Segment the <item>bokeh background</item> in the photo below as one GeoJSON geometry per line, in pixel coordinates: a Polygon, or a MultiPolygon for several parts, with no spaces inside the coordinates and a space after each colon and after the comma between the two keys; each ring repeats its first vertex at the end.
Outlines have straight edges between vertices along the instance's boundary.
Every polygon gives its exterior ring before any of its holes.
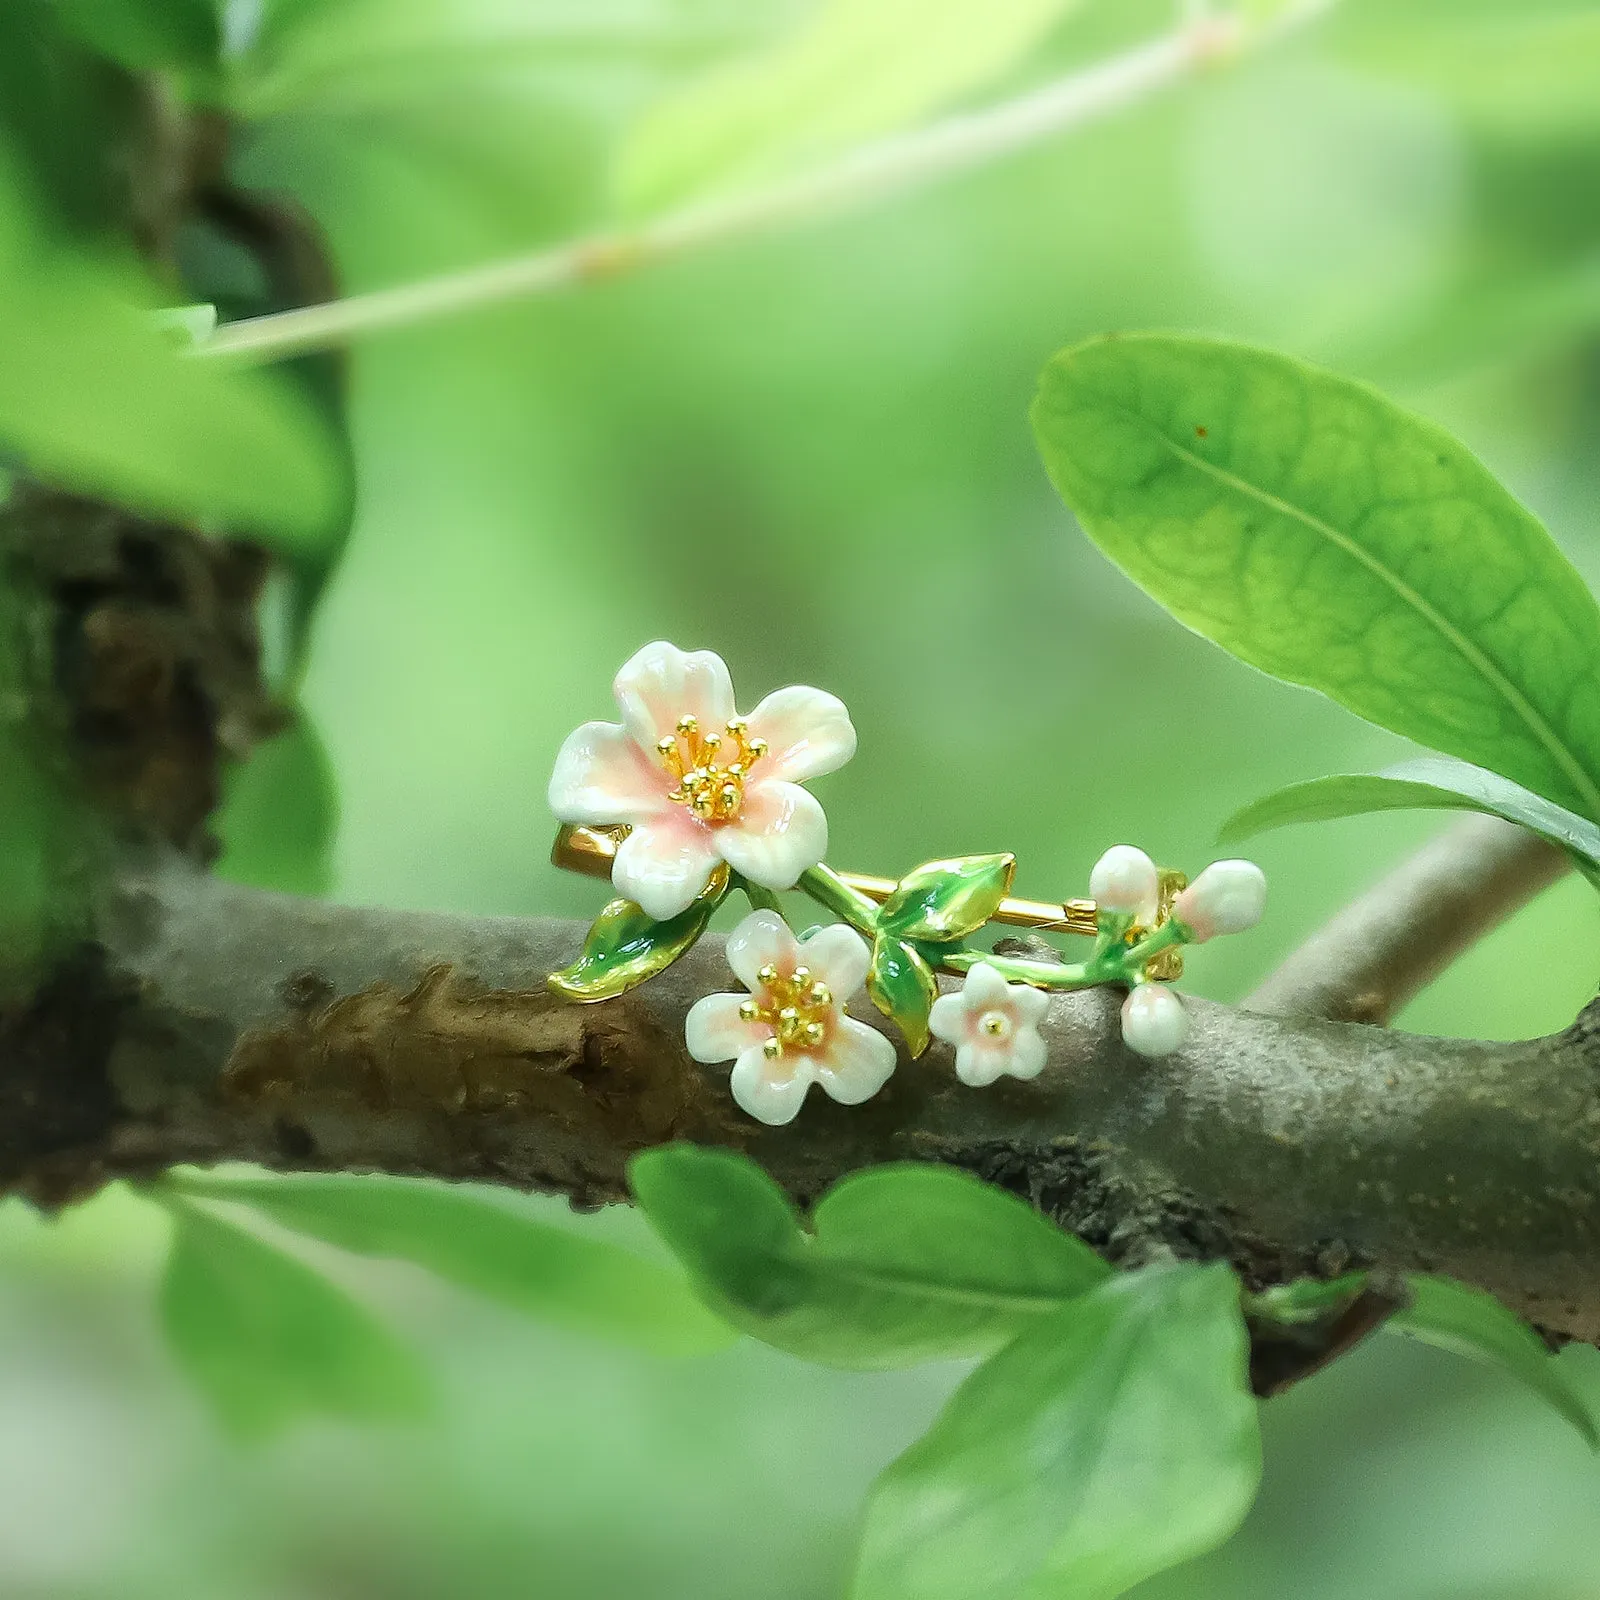
{"type": "MultiPolygon", "coordinates": [[[[1025,422],[1035,374],[1056,347],[1106,329],[1167,327],[1258,339],[1369,378],[1461,434],[1543,517],[1586,577],[1600,580],[1600,7],[1543,0],[1348,0],[1324,24],[1269,54],[980,172],[845,217],[720,246],[631,278],[363,343],[352,366],[361,514],[316,624],[304,699],[338,781],[333,893],[348,901],[514,914],[592,915],[597,888],[549,868],[544,786],[559,739],[580,719],[608,714],[610,674],[650,637],[722,652],[747,703],[787,682],[817,682],[846,699],[862,738],[855,762],[823,783],[837,865],[888,874],[941,853],[1014,849],[1024,895],[1080,894],[1097,853],[1123,839],[1194,871],[1232,808],[1288,780],[1388,763],[1408,748],[1319,699],[1256,675],[1170,621],[1099,556],[1049,490],[1025,422]]],[[[313,1424],[249,1450],[224,1438],[169,1363],[151,1309],[166,1237],[156,1212],[117,1190],[55,1221],[0,1207],[0,1594],[11,1600],[512,1600],[831,1600],[841,1594],[867,1483],[934,1415],[962,1369],[835,1375],[753,1346],[674,1364],[587,1344],[454,1294],[409,1269],[323,1258],[430,1353],[443,1399],[430,1421],[381,1431],[313,1424]]],[[[376,287],[564,237],[606,215],[610,154],[632,117],[696,72],[805,22],[804,0],[278,0],[250,85],[242,176],[299,195],[326,227],[347,290],[376,287]]],[[[1571,1430],[1500,1376],[1384,1338],[1266,1409],[1266,1490],[1244,1531],[1221,1553],[1138,1591],[1170,1600],[1592,1600],[1600,1595],[1600,1471],[1571,1430]]],[[[1591,891],[1570,879],[1464,960],[1401,1019],[1421,1031],[1512,1038],[1565,1026],[1600,979],[1600,922],[1591,891]]],[[[1284,832],[1258,842],[1274,895],[1263,929],[1196,954],[1189,987],[1233,999],[1335,905],[1441,823],[1391,816],[1284,832]]],[[[1166,5],[1087,0],[1000,93],[1095,60],[1170,24],[1166,5]]],[[[637,1218],[537,1212],[649,1247],[637,1218]]],[[[1600,1361],[1569,1351],[1600,1404],[1600,1361]]]]}

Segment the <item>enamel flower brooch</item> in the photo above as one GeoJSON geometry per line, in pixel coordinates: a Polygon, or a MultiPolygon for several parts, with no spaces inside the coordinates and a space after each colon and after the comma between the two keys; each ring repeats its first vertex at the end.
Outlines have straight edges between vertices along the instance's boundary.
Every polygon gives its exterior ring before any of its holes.
{"type": "Polygon", "coordinates": [[[725,957],[743,992],[706,995],[686,1015],[686,1047],[703,1064],[731,1061],[730,1091],[744,1112],[770,1125],[793,1120],[813,1083],[842,1105],[869,1100],[894,1074],[898,1054],[886,1034],[848,1015],[846,1005],[862,988],[899,1029],[913,1059],[936,1037],[953,1048],[956,1076],[970,1087],[1039,1076],[1048,1058],[1042,1023],[1051,993],[1107,984],[1127,987],[1121,1033],[1129,1050],[1154,1058],[1181,1048],[1188,1015],[1170,982],[1182,973],[1182,947],[1252,927],[1264,911],[1265,877],[1248,861],[1213,862],[1191,883],[1130,845],[1113,846],[1093,868],[1090,899],[1038,903],[1009,897],[1016,860],[1006,852],[923,863],[897,881],[835,871],[826,865],[827,821],[818,800],[802,785],[845,764],[857,739],[843,702],[822,690],[799,686],[775,691],[741,716],[721,657],[659,642],[645,646],[619,671],[613,687],[622,722],[586,722],[564,741],[549,785],[550,806],[562,825],[552,857],[558,865],[610,878],[617,892],[590,929],[579,959],[547,980],[555,993],[584,1004],[614,998],[664,970],[696,942],[727,895],[739,889],[753,909],[728,935],[725,957]],[[972,950],[967,942],[991,923],[1088,937],[1090,952],[1077,962],[972,950]],[[800,890],[838,920],[797,935],[789,928],[776,895],[800,890]],[[965,978],[960,989],[940,994],[937,970],[965,978]]]}

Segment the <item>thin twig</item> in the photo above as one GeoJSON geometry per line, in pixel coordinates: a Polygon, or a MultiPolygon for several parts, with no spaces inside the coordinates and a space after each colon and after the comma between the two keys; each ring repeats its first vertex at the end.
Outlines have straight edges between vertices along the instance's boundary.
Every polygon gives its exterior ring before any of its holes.
{"type": "Polygon", "coordinates": [[[225,325],[192,352],[201,357],[275,359],[344,342],[360,335],[408,326],[623,274],[705,245],[839,212],[967,171],[1128,107],[1187,80],[1210,65],[1235,58],[1322,14],[1332,0],[1309,0],[1289,8],[1272,27],[1249,30],[1234,16],[1200,17],[1153,41],[995,107],[943,119],[912,132],[859,147],[831,165],[762,187],[688,206],[635,227],[610,230],[482,266],[410,284],[225,325]]]}
{"type": "Polygon", "coordinates": [[[1463,819],[1422,848],[1313,934],[1243,1003],[1249,1010],[1280,1015],[1299,1014],[1352,1022],[1385,1023],[1467,949],[1568,871],[1569,857],[1534,834],[1494,817],[1473,815],[1463,819]]]}

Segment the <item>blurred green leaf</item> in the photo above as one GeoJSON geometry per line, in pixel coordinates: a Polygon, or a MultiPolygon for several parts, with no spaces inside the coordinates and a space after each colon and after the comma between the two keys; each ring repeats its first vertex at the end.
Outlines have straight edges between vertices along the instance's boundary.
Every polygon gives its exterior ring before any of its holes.
{"type": "Polygon", "coordinates": [[[168,68],[208,69],[216,64],[222,44],[218,11],[220,0],[53,0],[63,27],[100,53],[134,71],[168,68]]]}
{"type": "Polygon", "coordinates": [[[1600,1449],[1600,1431],[1584,1397],[1569,1380],[1569,1374],[1534,1331],[1493,1296],[1447,1278],[1417,1275],[1407,1279],[1413,1296],[1411,1305],[1395,1313],[1384,1326],[1391,1330],[1445,1350],[1491,1364],[1522,1380],[1579,1430],[1592,1448],[1600,1449]]]}
{"type": "Polygon", "coordinates": [[[428,1383],[419,1362],[365,1309],[309,1267],[196,1206],[168,1193],[160,1201],[173,1214],[175,1234],[160,1298],[163,1323],[173,1353],[231,1431],[246,1437],[263,1437],[307,1415],[324,1413],[364,1422],[413,1418],[427,1407],[428,1383]]]}
{"type": "Polygon", "coordinates": [[[648,1219],[684,1264],[709,1305],[740,1328],[767,1343],[813,1360],[846,1367],[881,1368],[986,1351],[1108,1277],[1111,1269],[1084,1244],[1046,1221],[1019,1199],[953,1169],[911,1164],[883,1165],[842,1181],[817,1204],[808,1236],[781,1190],[749,1159],[727,1152],[676,1144],[643,1153],[630,1164],[630,1182],[648,1219]]]}
{"type": "Polygon", "coordinates": [[[1103,338],[1063,351],[1046,367],[1032,417],[1053,483],[1096,543],[1177,618],[1249,663],[1290,682],[1315,687],[1370,721],[1502,774],[1585,816],[1600,816],[1600,607],[1545,530],[1456,440],[1368,387],[1264,350],[1196,338],[1138,335],[1103,338]]]}
{"type": "Polygon", "coordinates": [[[691,1354],[725,1346],[735,1333],[706,1311],[679,1276],[618,1246],[546,1225],[481,1196],[434,1181],[351,1175],[297,1175],[282,1177],[238,1177],[214,1173],[189,1173],[169,1180],[183,1193],[250,1205],[282,1226],[363,1255],[389,1257],[412,1262],[461,1287],[547,1321],[665,1354],[691,1354]]]}
{"type": "Polygon", "coordinates": [[[990,84],[1022,61],[1077,0],[826,0],[811,21],[778,46],[719,70],[660,104],[641,119],[620,152],[617,183],[623,205],[631,210],[657,207],[766,173],[836,147],[892,131],[990,84]]]}
{"type": "Polygon", "coordinates": [[[304,895],[326,895],[333,885],[333,853],[339,814],[336,779],[325,748],[307,713],[300,709],[292,726],[257,748],[228,774],[224,799],[215,824],[224,848],[214,870],[235,882],[304,895]]]}
{"type": "Polygon", "coordinates": [[[1015,868],[1015,857],[1008,853],[939,860],[922,864],[903,877],[879,911],[878,926],[901,938],[946,942],[963,938],[984,927],[1009,891],[1015,868]]]}
{"type": "Polygon", "coordinates": [[[933,1003],[938,994],[937,981],[927,960],[912,944],[885,933],[879,933],[874,940],[866,984],[869,996],[878,1010],[893,1020],[903,1035],[912,1058],[920,1057],[927,1048],[930,1039],[929,1020],[933,1003]]]}
{"type": "Polygon", "coordinates": [[[38,475],[160,515],[199,521],[212,519],[289,544],[316,539],[340,508],[338,469],[332,446],[308,407],[269,372],[231,372],[182,354],[135,301],[142,291],[133,278],[83,254],[47,244],[39,232],[22,183],[13,178],[0,152],[0,441],[19,452],[38,475]]]}
{"type": "Polygon", "coordinates": [[[569,999],[588,1003],[618,996],[666,969],[688,951],[704,932],[728,888],[731,873],[720,863],[695,901],[682,913],[661,923],[649,918],[638,904],[624,898],[610,900],[587,932],[579,960],[547,976],[547,986],[569,999]]]}
{"type": "Polygon", "coordinates": [[[1331,820],[1367,813],[1411,809],[1455,809],[1485,812],[1522,826],[1571,853],[1588,877],[1600,872],[1600,826],[1493,773],[1459,762],[1430,758],[1402,764],[1379,774],[1334,775],[1286,786],[1241,808],[1223,824],[1218,840],[1228,845],[1289,824],[1331,820]]]}
{"type": "Polygon", "coordinates": [[[1316,1321],[1360,1293],[1366,1284],[1368,1275],[1364,1272],[1354,1272],[1332,1279],[1303,1278],[1269,1288],[1249,1296],[1250,1309],[1271,1321],[1290,1326],[1316,1321]]]}
{"type": "Polygon", "coordinates": [[[1256,1493],[1261,1467],[1256,1404],[1246,1384],[1246,1339],[1236,1281],[1227,1267],[1184,1265],[1124,1274],[1029,1330],[965,1381],[930,1432],[887,1470],[873,1492],[852,1600],[1110,1600],[1144,1579],[1221,1544],[1242,1520],[1256,1493]]]}

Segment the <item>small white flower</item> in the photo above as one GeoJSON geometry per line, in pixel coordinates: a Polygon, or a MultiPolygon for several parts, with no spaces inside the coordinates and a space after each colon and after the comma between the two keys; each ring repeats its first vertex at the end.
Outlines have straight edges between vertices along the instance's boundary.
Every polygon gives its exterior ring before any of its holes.
{"type": "Polygon", "coordinates": [[[752,883],[774,890],[788,889],[827,853],[827,823],[822,807],[799,783],[839,768],[855,753],[856,735],[843,702],[823,691],[798,685],[764,697],[746,719],[737,714],[728,668],[714,652],[686,653],[663,641],[638,651],[620,670],[613,686],[624,723],[588,722],[567,738],[558,755],[549,787],[549,806],[561,822],[631,827],[613,860],[613,885],[657,921],[687,910],[722,860],[752,883]]]}
{"type": "Polygon", "coordinates": [[[1194,943],[1204,942],[1216,936],[1247,931],[1260,921],[1265,907],[1266,879],[1259,866],[1244,860],[1225,860],[1211,864],[1177,896],[1171,914],[1189,928],[1194,943]]]}
{"type": "Polygon", "coordinates": [[[931,1007],[929,1031],[956,1048],[956,1072],[961,1081],[974,1088],[989,1085],[1003,1074],[1026,1080],[1038,1076],[1046,1061],[1047,1048],[1038,1028],[1049,1007],[1049,994],[1028,985],[1008,983],[996,967],[982,961],[970,968],[961,991],[940,996],[931,1007]]]}
{"type": "Polygon", "coordinates": [[[1105,852],[1091,871],[1090,894],[1099,909],[1133,915],[1139,923],[1148,926],[1154,923],[1159,902],[1159,879],[1156,865],[1145,852],[1131,845],[1115,845],[1105,852]]]}
{"type": "Polygon", "coordinates": [[[1179,996],[1164,983],[1147,983],[1134,988],[1126,998],[1121,1011],[1123,1041],[1129,1049],[1140,1055],[1153,1058],[1169,1055],[1181,1047],[1188,1033],[1189,1021],[1187,1012],[1179,996]]]}
{"type": "Polygon", "coordinates": [[[896,1047],[882,1033],[845,1015],[843,1001],[862,987],[871,956],[862,936],[841,923],[817,929],[801,943],[777,914],[763,909],[747,916],[731,933],[726,944],[727,961],[750,994],[714,994],[697,1001],[686,1017],[686,1042],[691,1057],[704,1064],[735,1060],[729,1086],[738,1105],[761,1122],[774,1126],[792,1122],[813,1082],[840,1104],[857,1104],[872,1097],[896,1070],[896,1047]]]}

